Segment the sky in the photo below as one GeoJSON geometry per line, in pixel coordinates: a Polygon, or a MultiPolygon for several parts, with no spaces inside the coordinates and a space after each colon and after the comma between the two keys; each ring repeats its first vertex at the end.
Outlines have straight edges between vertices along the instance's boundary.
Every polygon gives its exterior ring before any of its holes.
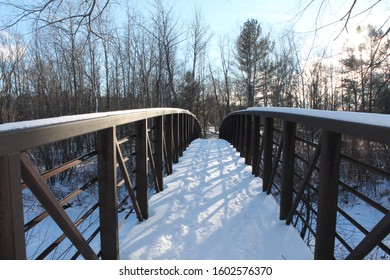
{"type": "MultiPolygon", "coordinates": [[[[321,52],[324,48],[333,52],[338,52],[345,41],[345,37],[349,36],[351,41],[356,41],[356,26],[371,24],[378,26],[384,25],[383,29],[387,30],[390,26],[389,16],[390,12],[390,0],[357,0],[352,11],[347,30],[343,30],[345,21],[341,20],[352,6],[353,0],[300,0],[296,1],[288,0],[172,0],[161,0],[167,8],[173,7],[174,13],[184,27],[188,26],[194,16],[195,6],[200,10],[204,24],[209,26],[209,32],[213,34],[209,48],[216,50],[219,38],[228,35],[233,42],[238,35],[241,27],[246,20],[253,18],[258,20],[265,34],[269,32],[278,45],[278,39],[291,34],[301,43],[303,49],[314,50],[309,53],[321,52]]],[[[117,0],[112,2],[113,10],[118,19],[125,15],[127,6],[148,14],[155,0],[117,0]]],[[[0,12],[1,24],[5,22],[11,13],[7,6],[2,5],[0,12]]],[[[18,31],[22,34],[28,32],[18,31]]]]}
{"type": "MultiPolygon", "coordinates": [[[[229,36],[233,42],[240,32],[240,28],[246,20],[254,18],[260,23],[264,33],[269,33],[278,45],[278,39],[293,34],[302,48],[307,52],[302,55],[313,56],[320,55],[326,48],[328,55],[334,55],[340,53],[347,39],[354,44],[361,41],[364,34],[356,34],[357,25],[365,26],[369,24],[377,26],[383,26],[383,30],[387,30],[390,26],[389,16],[390,12],[390,0],[357,0],[353,8],[347,29],[343,29],[345,24],[343,18],[351,8],[353,0],[301,0],[297,1],[285,0],[192,0],[163,0],[167,7],[173,7],[177,17],[181,20],[184,26],[193,20],[195,7],[200,9],[203,20],[213,34],[210,45],[211,52],[215,52],[218,57],[218,42],[220,37],[229,36]]],[[[147,11],[154,1],[132,0],[130,4],[142,11],[147,11]]]]}
{"type": "MultiPolygon", "coordinates": [[[[178,17],[185,21],[191,20],[193,16],[194,7],[200,8],[204,18],[205,22],[209,25],[211,30],[214,34],[227,33],[237,30],[248,19],[253,18],[257,19],[266,30],[271,31],[293,30],[299,34],[304,34],[313,35],[315,28],[319,28],[329,35],[342,29],[344,22],[339,20],[348,12],[354,0],[301,0],[297,1],[285,0],[243,0],[164,0],[167,6],[174,6],[178,17]]],[[[350,32],[356,24],[365,24],[369,23],[382,24],[388,19],[390,12],[390,0],[357,0],[356,4],[354,5],[350,22],[350,32]],[[374,5],[373,9],[366,10],[374,5]]],[[[133,0],[130,3],[142,9],[148,8],[153,1],[133,0]]],[[[386,26],[389,27],[389,21],[386,26]]]]}

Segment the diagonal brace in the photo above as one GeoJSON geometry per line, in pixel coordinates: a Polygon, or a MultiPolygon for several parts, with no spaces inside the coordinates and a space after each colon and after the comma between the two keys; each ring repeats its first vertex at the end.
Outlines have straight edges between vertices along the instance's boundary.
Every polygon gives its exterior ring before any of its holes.
{"type": "Polygon", "coordinates": [[[83,256],[86,259],[98,260],[97,256],[83,237],[58,201],[56,199],[54,195],[44,181],[29,158],[26,153],[21,153],[21,168],[22,178],[29,187],[32,192],[44,207],[53,219],[83,256]]]}

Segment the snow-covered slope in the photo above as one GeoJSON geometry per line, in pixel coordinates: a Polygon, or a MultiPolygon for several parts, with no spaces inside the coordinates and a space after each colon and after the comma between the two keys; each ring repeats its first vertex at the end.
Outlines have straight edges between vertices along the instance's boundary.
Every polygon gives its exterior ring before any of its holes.
{"type": "Polygon", "coordinates": [[[213,259],[217,260],[226,259],[267,259],[271,260],[286,259],[313,259],[313,255],[292,226],[288,226],[278,218],[278,205],[272,196],[268,196],[262,192],[262,180],[251,175],[251,167],[245,165],[243,160],[227,141],[213,139],[196,139],[185,152],[179,163],[175,165],[173,174],[164,178],[164,191],[153,196],[149,199],[150,215],[149,219],[141,223],[134,220],[126,222],[120,233],[120,259],[213,259]]]}

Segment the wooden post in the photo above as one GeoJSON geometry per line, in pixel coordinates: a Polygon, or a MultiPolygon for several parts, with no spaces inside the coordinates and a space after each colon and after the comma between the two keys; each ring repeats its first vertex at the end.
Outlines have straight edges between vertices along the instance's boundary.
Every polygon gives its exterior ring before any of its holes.
{"type": "Polygon", "coordinates": [[[228,132],[225,139],[226,140],[233,146],[234,146],[234,132],[233,134],[234,128],[234,119],[233,117],[229,117],[226,121],[227,121],[228,131],[228,132]]]}
{"type": "Polygon", "coordinates": [[[317,217],[316,238],[314,255],[315,259],[334,259],[334,248],[336,229],[337,206],[338,192],[338,185],[340,173],[340,159],[341,135],[337,133],[325,130],[321,134],[321,143],[322,141],[320,160],[320,177],[318,195],[318,210],[317,217]]]}
{"type": "Polygon", "coordinates": [[[178,150],[178,155],[180,158],[183,154],[184,146],[184,116],[183,114],[179,114],[178,117],[179,133],[178,150]]]}
{"type": "Polygon", "coordinates": [[[188,115],[188,146],[194,139],[194,120],[192,116],[188,115]]]}
{"type": "Polygon", "coordinates": [[[162,191],[163,189],[163,120],[162,115],[158,117],[154,118],[154,144],[155,152],[154,157],[155,169],[157,178],[158,186],[158,191],[162,191]]]}
{"type": "Polygon", "coordinates": [[[263,160],[263,191],[266,192],[268,188],[270,181],[272,170],[272,162],[273,140],[273,119],[271,118],[265,118],[264,122],[264,139],[263,160]]]}
{"type": "Polygon", "coordinates": [[[253,154],[252,163],[252,174],[257,177],[258,177],[260,173],[259,170],[259,159],[260,139],[260,116],[254,116],[253,123],[252,139],[251,143],[252,149],[252,156],[253,154]]]}
{"type": "Polygon", "coordinates": [[[21,185],[21,179],[20,156],[18,152],[0,157],[0,239],[0,260],[22,260],[26,258],[23,209],[21,185]]]}
{"type": "Polygon", "coordinates": [[[117,164],[116,139],[116,127],[112,127],[98,132],[97,135],[98,170],[99,202],[100,231],[101,247],[101,258],[107,260],[114,260],[119,259],[119,246],[118,227],[117,204],[117,175],[116,168],[117,164]]]}
{"type": "Polygon", "coordinates": [[[188,142],[189,136],[188,138],[189,132],[189,121],[188,119],[189,115],[187,114],[182,115],[184,116],[184,142],[183,151],[185,151],[188,146],[189,140],[188,142]]]}
{"type": "Polygon", "coordinates": [[[240,143],[240,132],[241,134],[240,128],[241,122],[240,124],[241,119],[240,115],[236,115],[235,117],[234,115],[235,123],[235,127],[234,131],[235,143],[234,147],[235,147],[237,151],[239,151],[240,143]]]}
{"type": "Polygon", "coordinates": [[[141,212],[143,219],[148,219],[148,165],[148,158],[147,127],[147,119],[136,122],[136,191],[137,199],[141,212]]]}
{"type": "Polygon", "coordinates": [[[281,192],[280,201],[280,214],[279,216],[280,220],[285,220],[289,213],[292,205],[294,184],[294,174],[295,152],[295,145],[296,123],[288,122],[289,121],[283,121],[283,141],[282,172],[281,192]]]}
{"type": "Polygon", "coordinates": [[[249,115],[245,115],[245,124],[246,122],[245,129],[245,162],[248,166],[249,165],[251,164],[252,152],[251,142],[252,138],[252,115],[248,114],[249,115]]]}
{"type": "Polygon", "coordinates": [[[172,173],[173,157],[173,116],[171,115],[166,115],[165,117],[166,121],[165,135],[165,139],[167,155],[166,161],[167,161],[166,167],[167,165],[167,173],[168,175],[172,173]]]}
{"type": "Polygon", "coordinates": [[[236,117],[232,116],[231,118],[230,116],[230,125],[229,138],[229,142],[233,145],[231,146],[236,147],[236,141],[235,143],[236,137],[236,132],[235,134],[236,128],[236,117]]]}
{"type": "Polygon", "coordinates": [[[179,140],[179,116],[178,114],[174,114],[173,117],[173,124],[172,128],[173,134],[173,152],[174,150],[173,157],[173,163],[178,163],[179,161],[179,149],[180,145],[179,140]]]}
{"type": "Polygon", "coordinates": [[[240,157],[244,157],[245,155],[245,146],[246,142],[245,138],[246,134],[245,130],[246,128],[246,117],[245,115],[241,115],[239,116],[240,120],[240,124],[239,129],[240,127],[239,134],[239,147],[240,157]]]}

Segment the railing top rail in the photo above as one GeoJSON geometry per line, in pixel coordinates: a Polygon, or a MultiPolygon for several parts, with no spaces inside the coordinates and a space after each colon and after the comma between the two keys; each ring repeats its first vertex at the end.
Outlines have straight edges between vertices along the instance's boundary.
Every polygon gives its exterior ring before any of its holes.
{"type": "Polygon", "coordinates": [[[372,113],[354,112],[317,110],[313,109],[290,108],[278,107],[251,107],[244,110],[234,112],[228,115],[230,116],[244,114],[259,115],[272,118],[276,118],[293,122],[299,123],[318,128],[321,128],[339,133],[350,135],[378,142],[390,144],[390,115],[372,113]]]}
{"type": "Polygon", "coordinates": [[[110,127],[122,125],[149,118],[172,114],[188,114],[196,118],[192,113],[187,110],[175,108],[150,108],[146,109],[140,109],[84,114],[43,119],[3,124],[0,125],[0,156],[24,150],[46,144],[89,133],[105,129],[110,127]]]}

